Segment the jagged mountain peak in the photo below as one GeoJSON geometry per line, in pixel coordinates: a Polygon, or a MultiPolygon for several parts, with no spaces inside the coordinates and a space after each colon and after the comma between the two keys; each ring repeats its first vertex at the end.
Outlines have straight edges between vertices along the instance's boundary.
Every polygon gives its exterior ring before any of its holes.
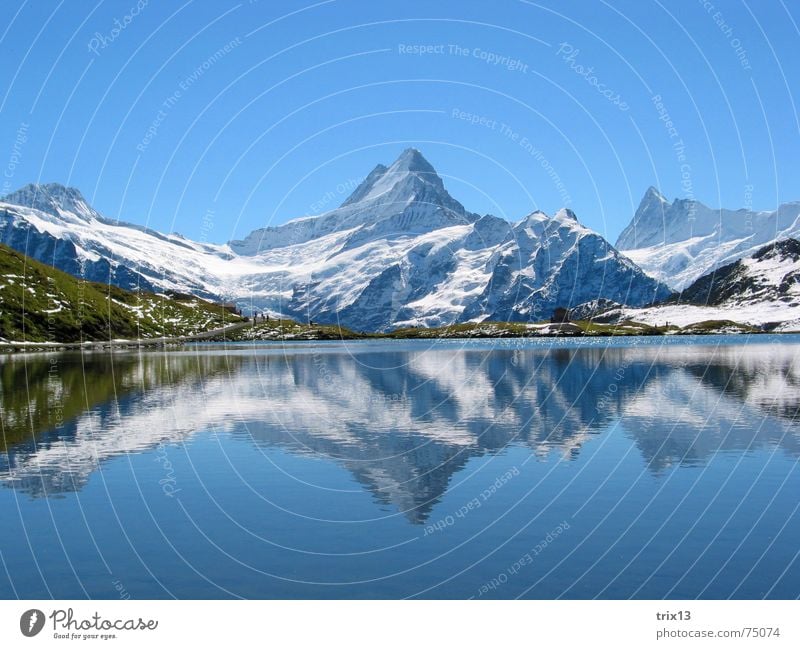
{"type": "Polygon", "coordinates": [[[533,211],[515,225],[516,228],[523,228],[533,226],[548,228],[555,226],[566,226],[571,228],[575,226],[583,230],[583,227],[579,221],[577,215],[569,208],[561,208],[552,216],[539,209],[533,211]]]}
{"type": "Polygon", "coordinates": [[[539,209],[537,209],[528,214],[518,221],[514,223],[514,228],[523,228],[534,224],[551,221],[551,219],[545,212],[539,209]]]}
{"type": "Polygon", "coordinates": [[[406,148],[390,166],[378,164],[341,206],[346,207],[360,203],[393,204],[401,204],[415,201],[428,202],[442,206],[460,213],[464,211],[463,207],[448,194],[441,179],[434,168],[417,148],[406,148]]]}
{"type": "Polygon", "coordinates": [[[340,207],[321,214],[293,219],[281,225],[254,230],[243,239],[228,242],[233,251],[243,255],[252,255],[281,246],[301,243],[333,234],[363,228],[356,238],[383,236],[388,233],[417,232],[462,223],[474,222],[479,216],[466,211],[464,207],[448,193],[442,180],[431,165],[417,149],[408,148],[389,166],[378,164],[340,207]]]}
{"type": "Polygon", "coordinates": [[[660,219],[665,211],[671,207],[671,203],[667,197],[663,194],[654,186],[650,186],[645,192],[637,208],[633,218],[632,225],[637,223],[641,220],[652,219],[654,217],[660,219]]]}
{"type": "Polygon", "coordinates": [[[669,226],[669,222],[678,209],[676,205],[678,201],[671,203],[655,186],[650,186],[645,192],[631,221],[619,236],[615,245],[619,250],[631,250],[647,245],[655,245],[664,241],[669,226]]]}
{"type": "Polygon", "coordinates": [[[654,199],[665,203],[669,202],[667,198],[654,186],[649,186],[644,195],[640,204],[646,202],[648,202],[654,199]]]}
{"type": "Polygon", "coordinates": [[[386,172],[389,168],[382,164],[378,164],[366,177],[346,200],[342,203],[341,207],[345,207],[360,202],[370,191],[374,185],[386,172]]]}
{"type": "Polygon", "coordinates": [[[63,217],[67,213],[74,215],[84,220],[89,220],[101,218],[99,214],[92,208],[77,188],[67,186],[57,183],[31,183],[3,197],[4,202],[32,208],[59,218],[63,217]]]}
{"type": "Polygon", "coordinates": [[[708,207],[692,196],[678,198],[670,202],[654,188],[649,188],[632,220],[620,235],[615,245],[650,275],[669,284],[676,290],[682,290],[706,274],[738,259],[751,255],[763,246],[777,239],[800,238],[800,203],[785,203],[770,211],[755,211],[751,209],[732,209],[708,207]]]}
{"type": "Polygon", "coordinates": [[[396,171],[402,171],[422,173],[436,174],[436,171],[418,149],[414,148],[406,148],[390,167],[396,171]]]}
{"type": "Polygon", "coordinates": [[[554,218],[558,220],[565,220],[574,222],[578,224],[578,219],[575,213],[571,209],[567,208],[562,208],[556,212],[554,218]]]}

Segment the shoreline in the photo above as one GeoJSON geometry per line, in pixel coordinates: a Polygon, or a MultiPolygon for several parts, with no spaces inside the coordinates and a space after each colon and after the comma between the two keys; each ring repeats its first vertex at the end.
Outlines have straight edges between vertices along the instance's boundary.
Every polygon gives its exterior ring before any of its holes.
{"type": "Polygon", "coordinates": [[[584,340],[644,340],[651,342],[656,339],[675,341],[695,337],[712,338],[722,336],[740,337],[744,339],[754,336],[787,336],[800,335],[800,332],[778,332],[762,331],[740,332],[710,332],[695,332],[652,334],[620,333],[559,333],[524,335],[470,335],[466,334],[409,336],[386,334],[370,334],[336,337],[294,337],[263,339],[227,340],[208,340],[218,334],[191,336],[178,340],[172,339],[93,341],[77,343],[37,342],[14,342],[0,343],[0,355],[37,354],[52,352],[60,353],[79,351],[125,351],[162,349],[173,351],[194,348],[218,349],[222,348],[243,349],[262,346],[269,347],[291,344],[350,342],[429,341],[473,341],[506,340],[540,341],[551,340],[575,341],[584,340]]]}

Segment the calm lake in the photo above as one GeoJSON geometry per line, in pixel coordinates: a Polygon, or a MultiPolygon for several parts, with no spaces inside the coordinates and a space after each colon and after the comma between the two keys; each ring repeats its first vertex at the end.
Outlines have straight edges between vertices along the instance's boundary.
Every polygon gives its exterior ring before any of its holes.
{"type": "Polygon", "coordinates": [[[782,336],[564,340],[404,341],[282,344],[228,348],[200,345],[177,351],[20,355],[0,359],[3,449],[0,446],[0,598],[795,598],[800,596],[800,422],[800,337],[782,336]]]}

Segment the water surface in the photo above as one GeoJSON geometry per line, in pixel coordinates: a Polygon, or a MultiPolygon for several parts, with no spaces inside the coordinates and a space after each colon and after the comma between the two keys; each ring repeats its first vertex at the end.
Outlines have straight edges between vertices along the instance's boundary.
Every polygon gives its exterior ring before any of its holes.
{"type": "Polygon", "coordinates": [[[800,337],[760,336],[600,340],[396,341],[244,346],[226,350],[206,345],[173,352],[56,354],[5,357],[0,365],[3,451],[0,455],[0,560],[0,598],[61,598],[374,598],[795,598],[800,596],[800,476],[796,470],[800,446],[800,337]]]}

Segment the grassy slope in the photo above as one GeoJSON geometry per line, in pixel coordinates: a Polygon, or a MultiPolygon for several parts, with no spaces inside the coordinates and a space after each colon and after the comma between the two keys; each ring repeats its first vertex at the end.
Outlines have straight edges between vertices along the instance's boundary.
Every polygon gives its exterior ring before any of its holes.
{"type": "Polygon", "coordinates": [[[130,339],[190,335],[216,328],[241,319],[223,311],[222,307],[199,299],[180,301],[149,293],[135,293],[112,286],[84,281],[33,260],[5,246],[0,244],[0,339],[11,341],[42,342],[76,342],[92,340],[130,339]]]}

